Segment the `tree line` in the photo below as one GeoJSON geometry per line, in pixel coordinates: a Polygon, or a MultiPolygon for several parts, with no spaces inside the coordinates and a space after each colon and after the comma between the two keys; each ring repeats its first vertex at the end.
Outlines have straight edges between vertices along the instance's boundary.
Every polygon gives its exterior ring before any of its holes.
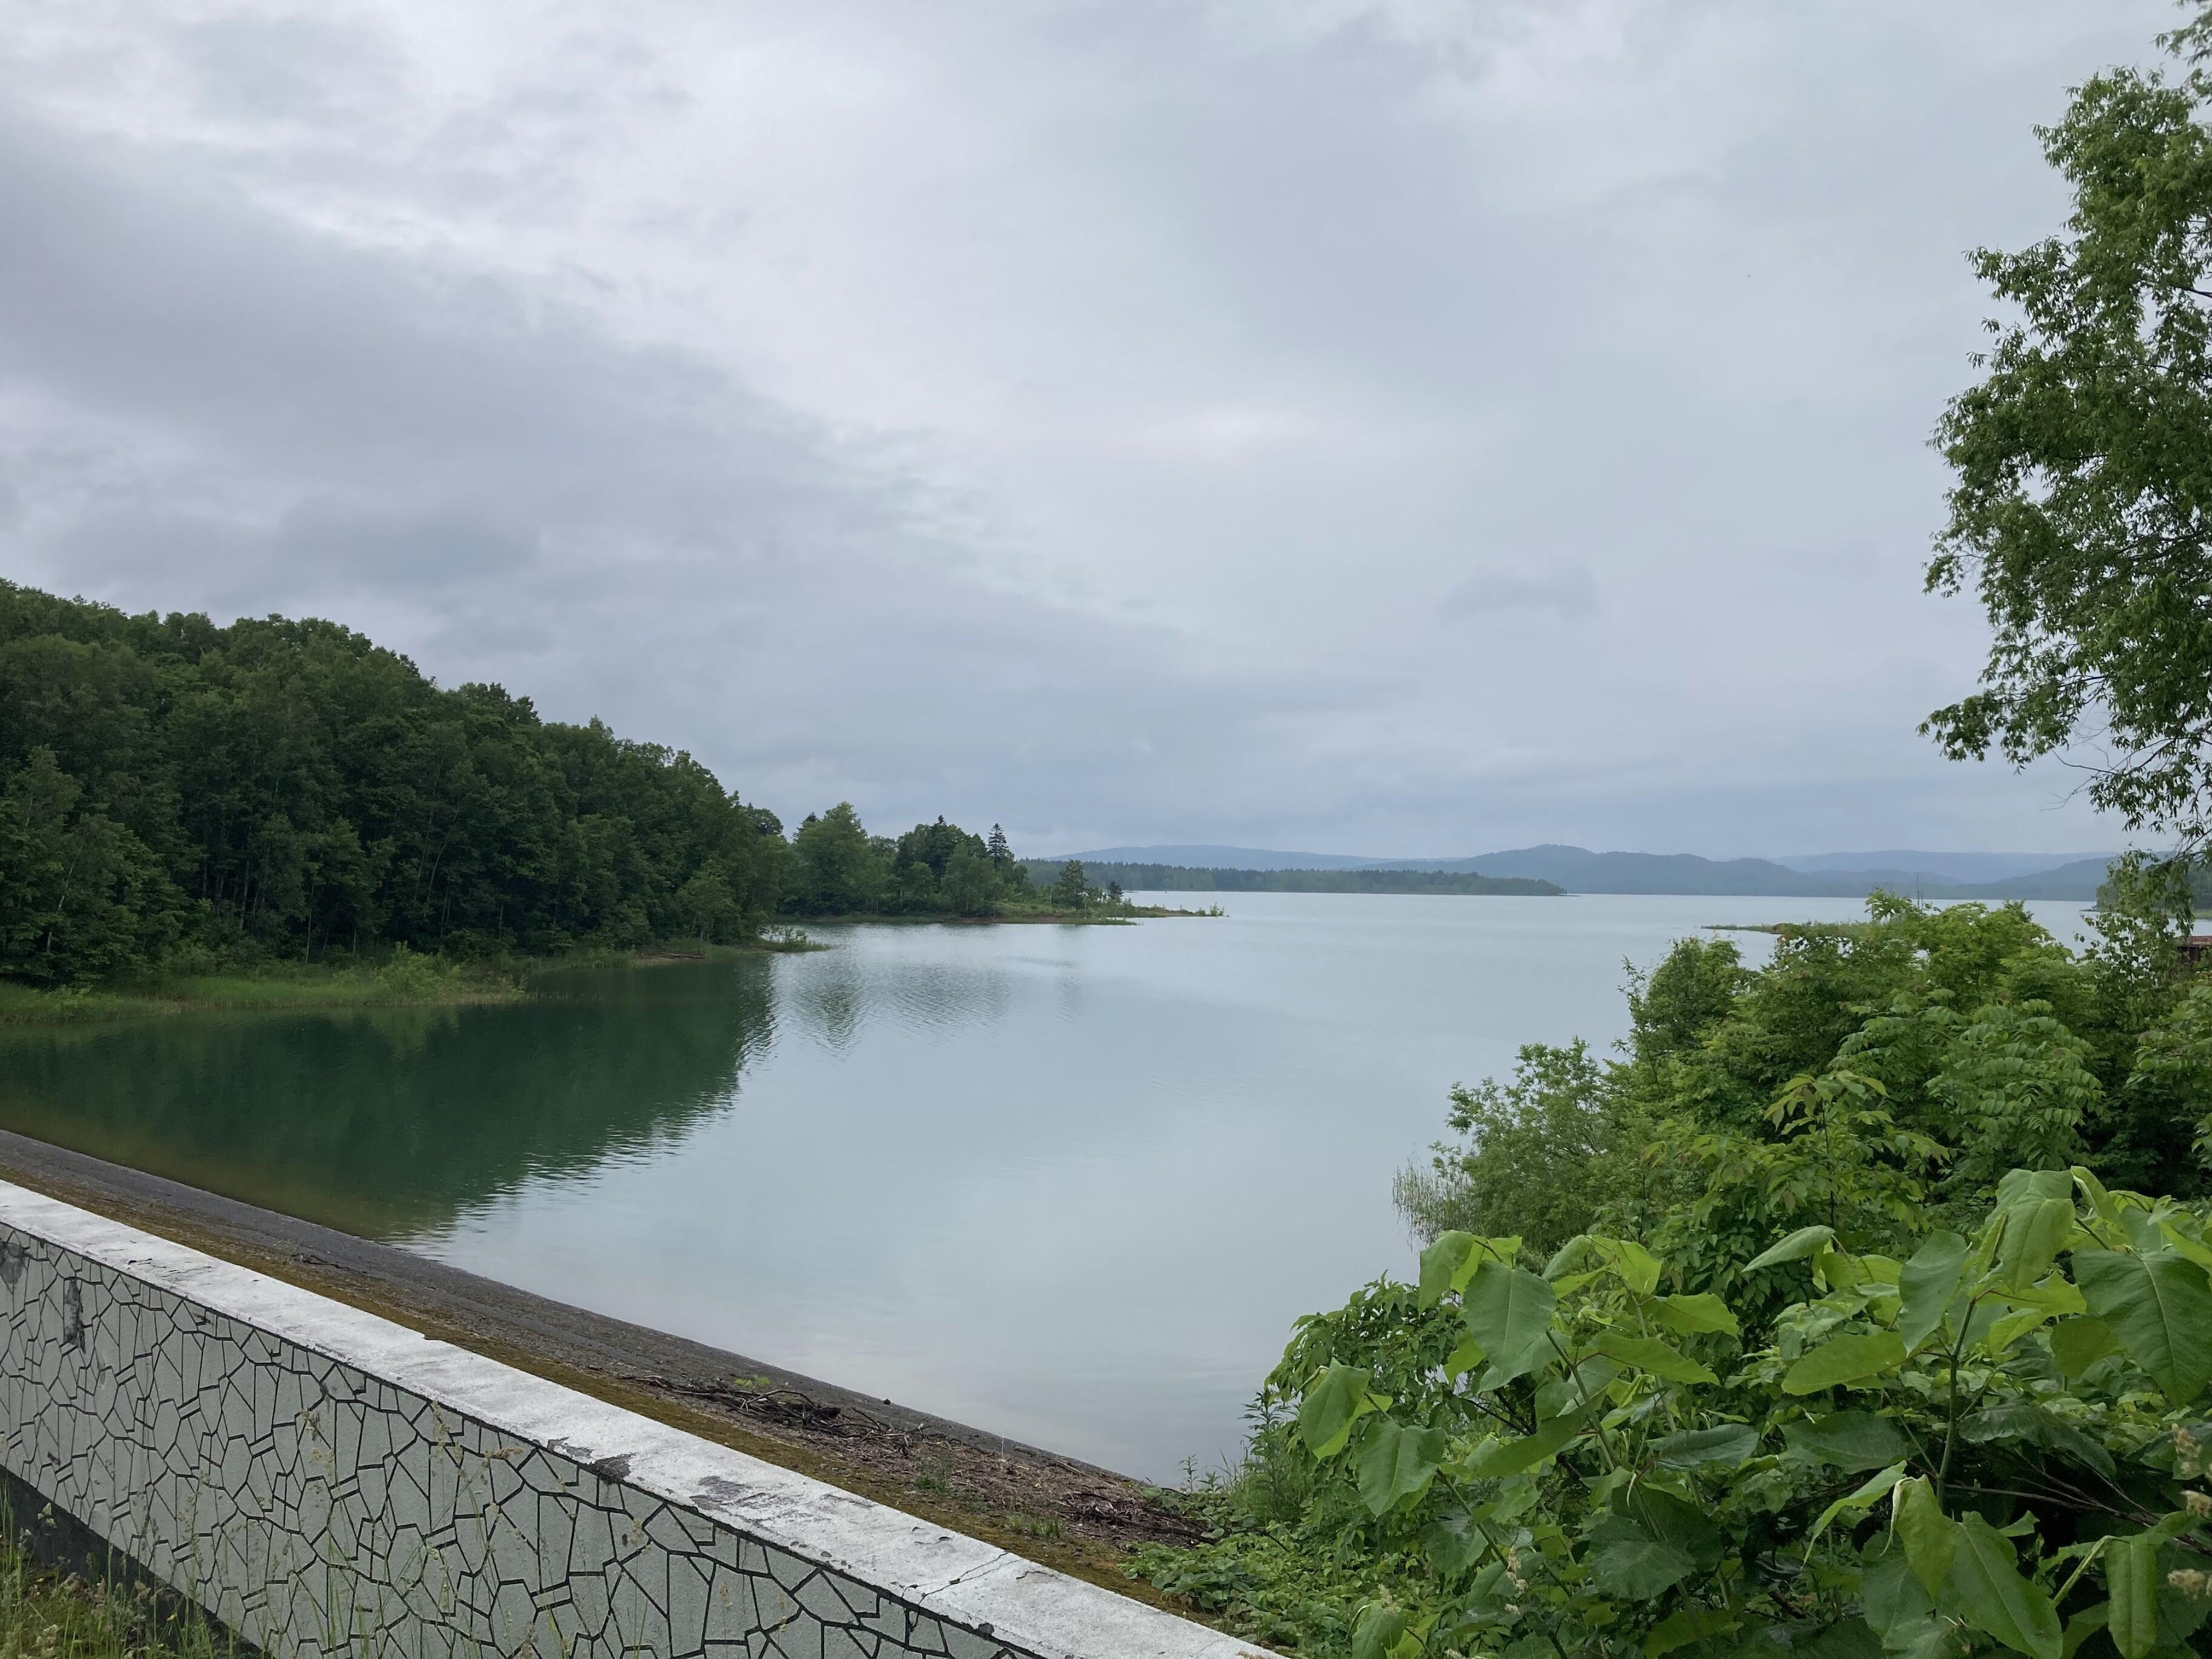
{"type": "Polygon", "coordinates": [[[45,984],[76,983],[166,966],[376,956],[397,946],[472,957],[642,945],[657,940],[744,941],[775,918],[869,913],[989,916],[1007,902],[1042,903],[1000,832],[987,840],[939,820],[894,838],[868,835],[849,804],[810,817],[790,838],[775,813],[744,801],[686,751],[617,737],[601,722],[555,722],[497,684],[436,685],[407,659],[334,622],[267,617],[218,626],[204,614],[137,614],[0,581],[0,975],[45,984]]]}

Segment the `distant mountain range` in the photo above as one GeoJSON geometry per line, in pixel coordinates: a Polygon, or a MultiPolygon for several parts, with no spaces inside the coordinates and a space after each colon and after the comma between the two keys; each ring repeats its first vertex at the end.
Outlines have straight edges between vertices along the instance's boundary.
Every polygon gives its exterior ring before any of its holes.
{"type": "Polygon", "coordinates": [[[1766,859],[1709,860],[1697,855],[1592,851],[1577,847],[1549,844],[1455,859],[1372,858],[1200,844],[1112,848],[1071,854],[1090,866],[1153,865],[1211,870],[1337,872],[1396,870],[1467,874],[1551,883],[1569,892],[1779,896],[1861,896],[1878,888],[1922,898],[2094,900],[2113,854],[1974,854],[1901,850],[1766,859]]]}

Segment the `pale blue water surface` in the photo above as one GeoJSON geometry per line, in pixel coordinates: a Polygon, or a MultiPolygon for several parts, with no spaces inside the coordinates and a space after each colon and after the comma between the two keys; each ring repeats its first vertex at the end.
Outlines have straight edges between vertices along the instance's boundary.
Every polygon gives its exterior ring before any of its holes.
{"type": "MultiPolygon", "coordinates": [[[[1222,896],[1228,916],[1110,927],[819,927],[826,952],[591,975],[524,1006],[173,1019],[12,1034],[0,1044],[0,1124],[400,1243],[481,1273],[1156,1480],[1217,1463],[1239,1443],[1241,1411],[1298,1314],[1334,1304],[1374,1274],[1410,1271],[1413,1250],[1388,1200],[1390,1177],[1438,1136],[1450,1085],[1509,1070],[1518,1044],[1585,1037],[1601,1048],[1625,1033],[1624,961],[1648,968],[1674,939],[1712,923],[1854,918],[1857,901],[1656,896],[1533,898],[1257,894],[1222,896]]],[[[2070,941],[2081,906],[2030,907],[2070,941]]],[[[1766,935],[1734,934],[1749,961],[1765,959],[1766,935]]]]}

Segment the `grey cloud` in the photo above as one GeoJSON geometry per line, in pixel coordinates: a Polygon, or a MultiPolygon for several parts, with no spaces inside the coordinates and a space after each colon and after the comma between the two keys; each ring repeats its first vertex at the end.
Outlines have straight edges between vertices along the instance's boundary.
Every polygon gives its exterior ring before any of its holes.
{"type": "Polygon", "coordinates": [[[1564,621],[1572,622],[1595,615],[1601,607],[1597,583],[1589,568],[1581,564],[1562,562],[1519,568],[1492,567],[1479,569],[1449,590],[1438,605],[1439,614],[1447,618],[1478,617],[1500,613],[1535,611],[1553,613],[1564,621]]]}
{"type": "Polygon", "coordinates": [[[326,611],[406,651],[445,679],[501,678],[551,712],[687,745],[748,794],[793,814],[848,794],[872,817],[998,817],[1036,843],[1170,838],[1443,850],[1553,837],[1714,850],[1914,842],[1914,823],[2054,846],[2039,781],[1941,763],[1911,726],[1972,678],[1978,624],[1920,596],[1914,570],[1940,501],[1926,426],[1978,339],[1960,246],[2041,234],[2058,209],[2027,131],[2081,76],[2166,23],[2164,3],[1758,7],[1702,3],[1447,8],[974,7],[938,15],[846,0],[793,12],[579,0],[502,38],[410,4],[270,22],[216,2],[180,23],[72,9],[46,55],[0,40],[0,420],[19,509],[0,529],[6,572],[138,605],[326,611]],[[1812,538],[1853,551],[1854,572],[1771,554],[1812,538]]]}
{"type": "Polygon", "coordinates": [[[28,233],[0,249],[0,371],[98,430],[140,433],[129,499],[64,515],[54,534],[12,542],[15,569],[137,606],[331,610],[452,678],[501,678],[564,718],[605,713],[624,729],[688,745],[749,794],[793,811],[849,794],[888,814],[1018,817],[1009,779],[1056,820],[1105,823],[1131,797],[1167,790],[1196,799],[1277,725],[1375,702],[1376,688],[1326,672],[1194,670],[1173,635],[1051,606],[971,580],[906,480],[853,465],[803,422],[679,352],[617,345],[571,314],[536,315],[493,284],[444,283],[296,233],[244,204],[123,155],[97,167],[20,125],[0,129],[0,210],[28,233]],[[168,497],[227,501],[228,510],[178,511],[168,497]]]}

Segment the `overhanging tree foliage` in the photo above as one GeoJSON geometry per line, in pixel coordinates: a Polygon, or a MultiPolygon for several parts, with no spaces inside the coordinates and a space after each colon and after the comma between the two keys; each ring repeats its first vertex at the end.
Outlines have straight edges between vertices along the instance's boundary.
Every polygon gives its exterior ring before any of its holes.
{"type": "Polygon", "coordinates": [[[1994,323],[1982,381],[1949,404],[1936,441],[1957,477],[1927,585],[1942,593],[1972,587],[1996,630],[1978,691],[1933,714],[1924,726],[1954,758],[2000,754],[2017,765],[2060,751],[2087,769],[2088,796],[2135,828],[2171,832],[2193,848],[2212,830],[2212,82],[2202,63],[2210,26],[2203,20],[2164,40],[2179,60],[2171,74],[2109,71],[2078,88],[2063,120],[2040,133],[2048,158],[2072,187],[2075,204],[2063,232],[2014,254],[1982,249],[1973,263],[2010,315],[1994,323]]]}

